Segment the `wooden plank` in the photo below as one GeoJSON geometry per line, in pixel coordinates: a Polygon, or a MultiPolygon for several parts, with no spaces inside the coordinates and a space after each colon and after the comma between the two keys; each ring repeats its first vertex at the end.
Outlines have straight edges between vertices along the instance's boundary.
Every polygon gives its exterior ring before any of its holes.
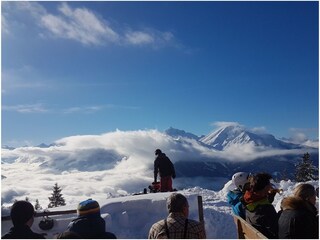
{"type": "Polygon", "coordinates": [[[237,227],[238,237],[240,239],[267,239],[267,237],[265,236],[251,225],[245,221],[245,220],[238,216],[233,215],[235,223],[237,227]]]}

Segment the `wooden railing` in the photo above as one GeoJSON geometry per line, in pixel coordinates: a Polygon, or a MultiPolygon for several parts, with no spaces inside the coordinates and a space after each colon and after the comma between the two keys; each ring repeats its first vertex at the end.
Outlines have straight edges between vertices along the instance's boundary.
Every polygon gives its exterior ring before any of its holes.
{"type": "MultiPolygon", "coordinates": [[[[63,211],[51,211],[37,212],[35,215],[35,217],[52,216],[55,215],[63,215],[68,214],[77,213],[77,210],[65,210],[63,211]]],[[[11,220],[11,217],[9,216],[2,216],[1,219],[1,221],[6,221],[11,220]]]]}
{"type": "Polygon", "coordinates": [[[248,223],[245,220],[238,216],[233,215],[235,223],[237,227],[238,239],[267,239],[267,237],[265,236],[260,232],[248,223]]]}

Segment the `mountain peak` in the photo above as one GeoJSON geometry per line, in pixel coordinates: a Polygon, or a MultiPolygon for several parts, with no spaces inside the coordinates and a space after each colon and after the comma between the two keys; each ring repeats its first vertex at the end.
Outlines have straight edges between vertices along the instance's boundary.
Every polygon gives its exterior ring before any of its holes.
{"type": "Polygon", "coordinates": [[[270,147],[278,149],[286,149],[299,148],[299,146],[291,143],[286,143],[275,138],[273,135],[264,133],[263,134],[255,133],[247,129],[241,125],[236,123],[232,123],[228,124],[225,123],[220,125],[220,128],[198,140],[204,143],[213,147],[218,150],[223,150],[233,145],[243,145],[247,144],[252,143],[256,146],[266,147],[270,147]]]}
{"type": "Polygon", "coordinates": [[[197,136],[191,133],[187,132],[183,131],[185,130],[176,129],[172,127],[168,128],[170,129],[165,130],[165,134],[169,135],[170,136],[175,138],[182,137],[198,140],[199,140],[200,137],[197,136]]]}

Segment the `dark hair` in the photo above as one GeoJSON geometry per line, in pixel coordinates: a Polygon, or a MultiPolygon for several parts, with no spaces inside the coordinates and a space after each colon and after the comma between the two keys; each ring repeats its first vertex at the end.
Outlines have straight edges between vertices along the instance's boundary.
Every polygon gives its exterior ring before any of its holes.
{"type": "Polygon", "coordinates": [[[186,197],[179,193],[172,193],[167,200],[167,206],[169,213],[174,212],[182,212],[184,207],[187,206],[188,206],[188,202],[186,198],[186,197]]]}
{"type": "Polygon", "coordinates": [[[306,200],[311,197],[315,195],[316,195],[316,191],[314,187],[310,184],[299,184],[294,190],[294,195],[295,197],[299,197],[304,200],[306,200]]]}
{"type": "Polygon", "coordinates": [[[20,226],[25,224],[33,217],[35,212],[34,209],[33,205],[30,202],[26,201],[17,201],[12,205],[10,215],[14,226],[20,226]]]}
{"type": "Polygon", "coordinates": [[[249,178],[250,186],[251,190],[255,192],[259,191],[263,189],[268,185],[270,184],[270,179],[272,179],[272,176],[270,174],[266,173],[259,173],[255,175],[254,175],[249,178]]]}
{"type": "Polygon", "coordinates": [[[155,151],[155,155],[158,155],[163,152],[159,149],[156,149],[155,151]]]}

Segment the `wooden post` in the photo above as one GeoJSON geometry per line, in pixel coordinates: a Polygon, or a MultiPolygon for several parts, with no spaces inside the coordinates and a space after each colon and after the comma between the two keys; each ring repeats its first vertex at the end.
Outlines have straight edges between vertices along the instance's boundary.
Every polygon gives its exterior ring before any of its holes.
{"type": "Polygon", "coordinates": [[[199,195],[197,198],[198,198],[198,208],[199,216],[199,220],[203,225],[204,223],[203,207],[202,196],[199,195]]]}
{"type": "Polygon", "coordinates": [[[199,220],[203,227],[203,231],[204,231],[206,237],[205,226],[204,220],[203,207],[202,196],[199,195],[197,198],[198,200],[198,206],[199,220]]]}

